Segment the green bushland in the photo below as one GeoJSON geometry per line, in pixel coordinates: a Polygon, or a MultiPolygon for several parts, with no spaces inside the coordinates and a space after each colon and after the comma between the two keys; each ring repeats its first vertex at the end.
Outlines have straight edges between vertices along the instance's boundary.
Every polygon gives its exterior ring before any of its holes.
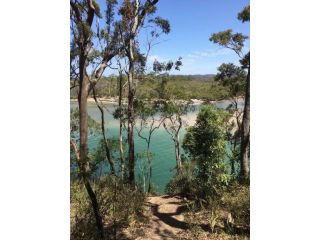
{"type": "MultiPolygon", "coordinates": [[[[154,99],[159,97],[159,91],[164,80],[166,83],[166,87],[165,91],[170,94],[171,98],[186,100],[190,99],[211,100],[219,100],[228,98],[228,91],[227,87],[215,81],[214,82],[214,75],[160,75],[147,74],[138,79],[136,97],[138,99],[154,99]]],[[[114,97],[118,96],[118,76],[111,76],[107,77],[102,77],[99,81],[96,88],[98,97],[114,97]]],[[[76,98],[77,96],[78,88],[76,87],[71,90],[71,97],[76,98]]],[[[124,93],[128,92],[124,88],[124,93]]]]}

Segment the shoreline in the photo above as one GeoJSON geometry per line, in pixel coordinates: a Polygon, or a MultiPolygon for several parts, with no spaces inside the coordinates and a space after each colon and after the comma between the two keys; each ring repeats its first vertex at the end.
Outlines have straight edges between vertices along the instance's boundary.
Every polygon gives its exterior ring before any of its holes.
{"type": "MultiPolygon", "coordinates": [[[[103,103],[118,103],[118,98],[97,98],[97,100],[103,103]]],[[[94,98],[90,97],[88,97],[87,102],[90,103],[95,103],[95,102],[94,98]]],[[[79,100],[75,98],[71,98],[70,101],[72,102],[76,102],[79,100]]]]}
{"type": "MultiPolygon", "coordinates": [[[[118,97],[112,97],[110,98],[97,98],[98,100],[99,101],[103,103],[111,103],[113,104],[118,103],[118,97]]],[[[191,100],[193,104],[198,105],[202,104],[206,101],[205,100],[195,99],[189,99],[191,100]]],[[[213,100],[209,102],[211,103],[215,103],[225,101],[230,101],[230,99],[224,99],[220,100],[213,100]]],[[[88,97],[87,102],[90,103],[95,103],[95,102],[94,98],[90,97],[88,97]]],[[[76,102],[79,101],[75,98],[71,98],[70,101],[72,102],[76,102]]],[[[239,101],[243,101],[245,99],[241,97],[238,98],[239,101]]],[[[182,100],[177,100],[180,101],[182,100]]]]}

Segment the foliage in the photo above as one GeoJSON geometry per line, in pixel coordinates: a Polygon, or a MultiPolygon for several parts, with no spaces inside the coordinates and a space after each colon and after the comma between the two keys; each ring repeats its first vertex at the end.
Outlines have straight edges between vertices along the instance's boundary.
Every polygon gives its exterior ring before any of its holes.
{"type": "Polygon", "coordinates": [[[238,14],[238,20],[241,20],[243,22],[250,21],[250,5],[249,5],[245,7],[244,7],[242,11],[239,13],[238,14]]]}
{"type": "MultiPolygon", "coordinates": [[[[90,163],[91,176],[95,179],[99,179],[100,177],[110,173],[110,166],[108,163],[107,168],[103,167],[107,165],[104,164],[108,162],[106,158],[106,152],[104,140],[101,138],[97,143],[94,148],[94,149],[91,150],[89,155],[90,163]]],[[[115,159],[116,154],[118,149],[117,149],[119,140],[115,139],[111,138],[112,139],[108,139],[109,147],[109,149],[111,153],[113,159],[115,159]]]]}
{"type": "Polygon", "coordinates": [[[144,120],[145,125],[146,124],[149,118],[153,118],[159,109],[157,102],[144,101],[142,100],[135,99],[134,104],[134,109],[135,113],[140,119],[144,120]]]}
{"type": "MultiPolygon", "coordinates": [[[[71,140],[75,142],[78,146],[80,137],[79,133],[80,131],[80,123],[79,112],[78,108],[74,109],[71,109],[70,116],[70,136],[71,140]]],[[[71,179],[75,179],[79,177],[79,170],[75,153],[73,148],[70,148],[70,155],[71,175],[71,179]]],[[[88,129],[89,137],[92,136],[96,135],[99,133],[100,127],[99,123],[98,123],[92,118],[88,115],[88,129]]],[[[90,162],[91,167],[95,168],[92,164],[92,162],[90,162]]],[[[93,172],[92,170],[91,168],[91,172],[93,172]]]]}
{"type": "Polygon", "coordinates": [[[240,67],[235,65],[232,63],[227,64],[223,63],[218,68],[218,72],[216,76],[215,75],[215,80],[220,83],[228,89],[228,96],[230,97],[231,103],[226,109],[230,114],[227,119],[227,133],[226,137],[231,149],[229,153],[227,150],[227,155],[230,161],[231,170],[231,174],[236,178],[236,169],[238,169],[236,165],[238,164],[240,153],[240,134],[242,111],[238,105],[238,99],[245,94],[246,76],[247,73],[240,67]]]}
{"type": "MultiPolygon", "coordinates": [[[[225,99],[228,97],[228,88],[222,85],[221,83],[214,81],[214,76],[210,77],[205,76],[201,77],[197,76],[179,75],[157,75],[147,74],[140,78],[138,87],[136,90],[136,98],[143,100],[150,100],[159,98],[159,91],[164,84],[167,95],[163,98],[170,98],[184,100],[194,99],[207,100],[211,101],[225,99]]],[[[102,77],[96,86],[96,93],[98,97],[117,97],[118,95],[117,77],[113,76],[108,77],[102,77]]],[[[71,89],[71,98],[77,98],[78,91],[78,87],[71,89]]]]}
{"type": "MultiPolygon", "coordinates": [[[[77,108],[75,109],[71,109],[70,114],[70,129],[71,137],[77,138],[78,136],[79,138],[78,134],[80,130],[80,126],[79,109],[77,108]]],[[[88,124],[89,134],[91,135],[95,134],[100,130],[100,126],[98,122],[96,122],[88,113],[88,124]]]]}
{"type": "Polygon", "coordinates": [[[192,160],[193,158],[197,163],[198,171],[197,176],[198,186],[200,186],[202,192],[201,195],[205,198],[217,194],[219,189],[227,185],[230,177],[227,171],[227,167],[224,158],[226,151],[226,144],[224,122],[226,111],[216,109],[209,105],[204,105],[201,109],[197,117],[196,124],[188,129],[183,143],[184,148],[192,160]]]}
{"type": "Polygon", "coordinates": [[[167,86],[169,78],[169,72],[172,70],[173,66],[175,70],[179,70],[182,65],[181,57],[179,57],[177,61],[175,63],[172,61],[164,62],[160,62],[156,60],[154,61],[153,66],[154,74],[159,77],[160,77],[160,81],[159,85],[155,89],[158,94],[157,98],[162,99],[164,99],[168,100],[173,98],[171,89],[167,86]]]}
{"type": "Polygon", "coordinates": [[[137,155],[135,156],[136,162],[136,167],[139,169],[138,174],[136,181],[136,183],[140,190],[144,192],[148,192],[149,184],[150,182],[150,193],[151,191],[151,180],[149,174],[148,161],[146,160],[154,158],[153,157],[153,153],[147,150],[135,154],[137,155]]]}
{"type": "Polygon", "coordinates": [[[188,128],[183,142],[183,146],[191,160],[185,160],[182,165],[181,171],[176,174],[167,186],[166,191],[171,194],[179,194],[193,198],[199,198],[207,199],[211,197],[219,195],[224,188],[228,185],[230,178],[225,160],[226,150],[226,139],[225,118],[229,115],[225,111],[216,109],[209,105],[205,105],[201,109],[197,117],[196,124],[193,126],[188,128]]]}
{"type": "Polygon", "coordinates": [[[184,197],[191,197],[195,195],[198,187],[195,181],[195,176],[196,166],[195,162],[186,160],[182,163],[181,171],[174,176],[167,185],[166,188],[166,192],[171,195],[178,194],[184,197]]]}
{"type": "MultiPolygon", "coordinates": [[[[235,115],[237,123],[237,127],[240,132],[240,137],[238,137],[235,133],[234,136],[228,137],[233,145],[233,152],[230,159],[232,164],[232,171],[234,174],[234,165],[236,157],[239,156],[240,166],[240,180],[247,182],[249,179],[249,162],[250,130],[250,52],[243,54],[244,43],[248,37],[240,33],[233,33],[232,29],[227,30],[212,34],[209,40],[219,45],[232,50],[239,56],[240,60],[241,68],[237,68],[229,64],[222,64],[219,68],[221,81],[229,86],[229,91],[232,98],[233,96],[233,105],[230,109],[235,115]],[[240,86],[243,86],[243,90],[241,95],[245,94],[245,102],[242,117],[238,110],[237,103],[237,93],[239,92],[240,86]],[[236,138],[240,138],[240,151],[239,154],[237,149],[238,141],[236,138]],[[236,79],[243,79],[241,84],[237,84],[236,79]],[[247,69],[247,72],[241,73],[242,69],[247,69]],[[235,80],[231,75],[238,75],[235,80]],[[238,74],[223,74],[221,73],[230,73],[230,72],[238,74]],[[229,79],[232,81],[225,81],[229,79]]],[[[238,15],[238,19],[243,22],[250,21],[250,5],[247,5],[238,15]]]]}
{"type": "Polygon", "coordinates": [[[229,29],[227,30],[212,34],[210,38],[208,39],[211,41],[222,46],[230,49],[233,50],[239,55],[241,54],[241,51],[244,45],[245,40],[249,38],[240,33],[233,33],[232,29],[229,29]]]}
{"type": "MultiPolygon", "coordinates": [[[[249,53],[243,56],[242,51],[245,40],[249,38],[239,33],[234,33],[231,29],[211,35],[210,41],[235,51],[241,57],[240,61],[242,68],[238,67],[233,64],[223,64],[219,67],[217,76],[202,77],[177,75],[172,77],[168,74],[172,69],[179,70],[182,65],[181,57],[174,61],[163,62],[155,61],[153,65],[153,72],[147,74],[145,71],[148,53],[141,53],[139,31],[140,27],[153,28],[150,33],[152,39],[158,38],[161,34],[168,34],[170,30],[170,24],[167,20],[157,16],[149,19],[156,10],[157,0],[144,1],[137,9],[134,1],[124,0],[118,5],[118,0],[106,0],[106,12],[101,11],[98,2],[94,1],[71,1],[71,29],[72,39],[70,43],[70,54],[71,66],[70,81],[74,83],[71,89],[71,96],[77,98],[79,89],[79,64],[81,52],[85,51],[84,75],[89,77],[89,89],[94,88],[98,97],[117,97],[119,92],[118,80],[117,76],[102,77],[98,79],[96,70],[102,61],[108,68],[113,57],[118,56],[121,62],[125,56],[129,59],[127,46],[134,42],[132,49],[133,54],[132,69],[133,87],[124,86],[123,93],[132,87],[133,91],[128,94],[134,102],[134,117],[139,116],[144,130],[148,125],[148,121],[161,111],[161,118],[171,119],[171,123],[162,124],[169,133],[178,133],[183,124],[181,116],[189,111],[188,101],[194,98],[208,101],[243,96],[245,88],[246,68],[249,73],[250,59],[249,53]],[[92,27],[93,17],[104,18],[106,25],[101,30],[98,23],[96,29],[92,27]],[[132,31],[134,24],[138,25],[137,30],[132,31]],[[144,25],[145,18],[148,24],[144,25]]],[[[225,127],[226,112],[207,106],[203,106],[197,118],[196,125],[189,128],[184,140],[184,147],[190,159],[183,161],[181,169],[171,180],[166,189],[169,194],[177,194],[196,199],[204,211],[207,211],[208,221],[213,233],[218,214],[218,209],[225,209],[233,214],[238,224],[249,225],[249,190],[248,186],[230,185],[230,178],[225,161],[226,151],[226,141],[230,138],[225,127]],[[204,208],[203,202],[207,204],[204,208]]],[[[115,176],[95,175],[105,160],[106,152],[103,142],[99,142],[94,150],[90,152],[87,159],[90,164],[90,175],[94,190],[98,200],[98,208],[110,235],[117,232],[118,227],[126,226],[141,215],[145,196],[139,187],[127,184],[115,176]]],[[[97,228],[90,200],[81,181],[77,179],[71,184],[71,239],[98,239],[97,228]]],[[[79,111],[71,111],[71,122],[70,127],[71,139],[79,143],[79,111]]],[[[238,15],[238,19],[243,22],[250,21],[250,6],[246,6],[238,15]]],[[[100,125],[88,116],[89,135],[100,131],[100,125]]],[[[127,108],[121,110],[117,109],[114,114],[115,119],[121,117],[127,121],[127,108]]],[[[139,154],[136,158],[152,160],[153,154],[148,150],[139,154]]],[[[238,158],[239,150],[236,145],[229,156],[233,162],[238,158]]],[[[199,234],[200,226],[195,224],[193,238],[201,238],[199,234]]],[[[140,173],[145,176],[146,166],[145,161],[139,161],[141,165],[140,173]]],[[[75,163],[75,153],[71,152],[71,163],[75,163]]],[[[111,145],[118,147],[118,142],[109,140],[111,145]]]]}
{"type": "Polygon", "coordinates": [[[222,200],[222,206],[230,212],[234,218],[236,224],[248,226],[250,225],[250,186],[240,185],[239,184],[235,182],[229,186],[227,190],[223,193],[222,200]]]}
{"type": "Polygon", "coordinates": [[[70,192],[71,192],[70,200],[71,214],[70,218],[71,234],[70,239],[78,240],[93,240],[98,239],[98,233],[96,225],[94,216],[91,205],[90,200],[84,188],[81,184],[76,182],[71,182],[71,188],[70,192]]]}
{"type": "Polygon", "coordinates": [[[250,66],[250,52],[248,52],[240,61],[240,63],[243,69],[248,69],[250,66]]]}
{"type": "Polygon", "coordinates": [[[174,66],[175,71],[176,70],[180,70],[180,68],[182,65],[182,58],[180,57],[176,60],[175,64],[173,61],[163,62],[159,62],[156,58],[153,64],[153,71],[157,74],[162,73],[160,72],[165,72],[167,73],[171,71],[174,66]]]}
{"type": "MultiPolygon", "coordinates": [[[[128,225],[128,224],[136,219],[140,218],[143,208],[143,204],[145,200],[145,195],[134,186],[125,183],[117,177],[113,176],[108,176],[95,184],[94,189],[96,193],[100,208],[101,215],[104,216],[104,222],[107,226],[108,234],[109,236],[115,233],[119,229],[128,225]]],[[[84,188],[79,182],[73,182],[71,185],[71,239],[97,239],[96,232],[97,234],[96,227],[90,201],[84,188]]]]}
{"type": "Polygon", "coordinates": [[[219,82],[224,86],[228,88],[230,97],[236,97],[243,96],[245,91],[244,92],[245,88],[246,72],[244,70],[237,66],[232,63],[222,63],[218,68],[218,72],[216,76],[215,75],[215,80],[219,82]]]}
{"type": "Polygon", "coordinates": [[[206,199],[197,198],[187,202],[188,211],[185,215],[185,220],[189,226],[188,235],[192,235],[192,239],[248,239],[250,232],[250,188],[247,186],[240,185],[236,182],[232,182],[221,194],[218,198],[210,197],[206,199]],[[202,231],[199,228],[200,225],[206,225],[210,227],[211,232],[210,237],[206,238],[204,235],[198,238],[202,231]]]}
{"type": "MultiPolygon", "coordinates": [[[[161,29],[163,33],[168,34],[170,31],[170,26],[169,21],[158,16],[158,17],[153,18],[155,19],[151,19],[150,18],[149,23],[155,23],[156,26],[160,27],[160,29],[161,29]]],[[[157,34],[155,33],[153,32],[153,34],[157,34]]]]}

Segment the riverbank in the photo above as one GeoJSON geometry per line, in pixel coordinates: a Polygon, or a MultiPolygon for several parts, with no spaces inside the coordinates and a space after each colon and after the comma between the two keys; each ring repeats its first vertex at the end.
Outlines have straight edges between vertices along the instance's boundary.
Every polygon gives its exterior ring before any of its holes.
{"type": "MultiPolygon", "coordinates": [[[[185,126],[192,126],[195,124],[197,116],[198,111],[192,111],[182,116],[182,120],[183,120],[185,126]]],[[[114,105],[112,106],[118,105],[118,97],[113,97],[109,98],[97,98],[100,103],[107,105],[114,105]]],[[[231,102],[231,100],[226,99],[224,100],[209,101],[210,103],[215,105],[220,108],[226,108],[231,102]]],[[[241,117],[241,113],[237,112],[236,111],[230,119],[228,124],[236,126],[237,125],[237,118],[241,117]]],[[[199,106],[205,102],[204,100],[196,99],[191,99],[191,104],[195,106],[199,106]]],[[[89,97],[87,101],[89,105],[91,107],[95,106],[95,102],[94,98],[90,97],[89,97]]],[[[70,99],[72,105],[77,104],[78,99],[70,99]]],[[[239,97],[238,102],[244,104],[244,99],[240,98],[239,97]]],[[[108,119],[108,117],[107,116],[107,120],[109,120],[109,125],[112,118],[113,121],[113,117],[111,114],[108,119]]],[[[92,117],[98,121],[100,120],[100,117],[95,118],[93,115],[92,117]]],[[[178,102],[182,102],[184,100],[177,100],[178,102]]],[[[236,129],[236,127],[232,130],[234,132],[236,129]]],[[[169,121],[166,123],[170,125],[170,122],[169,121]]],[[[240,104],[238,107],[242,108],[241,107],[240,104]]],[[[126,102],[123,103],[126,104],[126,102]]]]}
{"type": "MultiPolygon", "coordinates": [[[[118,97],[113,97],[107,98],[103,97],[101,98],[97,98],[99,102],[106,103],[118,103],[118,97]]],[[[196,99],[190,99],[192,103],[192,104],[199,105],[203,104],[205,101],[206,100],[196,99]]],[[[208,101],[213,104],[218,102],[227,101],[232,101],[229,99],[223,99],[219,100],[216,100],[208,101]]],[[[89,96],[87,100],[89,104],[90,103],[95,103],[95,102],[94,98],[90,97],[89,96]]],[[[76,102],[79,100],[75,98],[71,98],[70,101],[72,102],[76,102]]],[[[244,101],[244,99],[240,97],[238,100],[239,102],[244,101]]],[[[179,101],[185,101],[183,100],[176,100],[179,101]]],[[[125,98],[124,101],[125,103],[125,98]]]]}
{"type": "MultiPolygon", "coordinates": [[[[119,100],[118,97],[112,97],[110,98],[97,98],[97,100],[103,103],[118,103],[119,100]]],[[[192,103],[195,104],[202,104],[204,101],[203,100],[195,99],[191,99],[192,103]]],[[[94,98],[90,97],[88,97],[87,101],[90,103],[95,103],[95,102],[94,98]]],[[[76,102],[79,100],[75,98],[71,98],[70,101],[72,102],[76,102]]],[[[177,101],[181,101],[183,100],[179,100],[177,101]]],[[[216,101],[211,101],[214,102],[216,101]]]]}
{"type": "MultiPolygon", "coordinates": [[[[97,98],[98,101],[104,103],[118,103],[118,98],[97,98]]],[[[95,103],[95,102],[94,98],[90,97],[87,100],[88,103],[95,103]]],[[[70,101],[72,102],[76,102],[79,100],[75,98],[71,98],[70,101]]]]}

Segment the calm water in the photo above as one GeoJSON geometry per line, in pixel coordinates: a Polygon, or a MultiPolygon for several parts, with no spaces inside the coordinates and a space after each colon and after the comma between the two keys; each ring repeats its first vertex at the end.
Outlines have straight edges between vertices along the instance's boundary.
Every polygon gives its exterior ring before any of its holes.
{"type": "MultiPolygon", "coordinates": [[[[156,192],[160,194],[164,193],[166,184],[168,183],[175,172],[175,153],[174,144],[169,134],[165,131],[162,126],[153,133],[151,143],[151,152],[154,154],[152,163],[153,167],[153,172],[152,181],[156,188],[156,192]]],[[[115,108],[114,104],[107,104],[104,110],[105,114],[105,127],[107,130],[107,138],[114,138],[118,139],[119,133],[119,122],[113,118],[112,114],[115,108]]],[[[137,179],[141,183],[143,183],[143,176],[137,174],[141,173],[143,168],[147,166],[147,159],[136,159],[136,166],[135,170],[137,179]]],[[[135,154],[144,152],[147,146],[145,141],[139,137],[137,133],[135,133],[135,154]]],[[[100,122],[100,112],[94,103],[88,103],[88,113],[96,121],[100,122]]],[[[91,136],[89,139],[89,149],[96,147],[100,137],[91,136]]],[[[187,114],[186,119],[190,124],[195,119],[198,112],[198,107],[197,110],[187,114]]],[[[225,108],[229,105],[229,101],[221,101],[213,104],[220,108],[225,108]]],[[[180,132],[181,143],[186,131],[184,127],[180,132]]],[[[78,103],[71,101],[71,108],[73,109],[78,107],[78,103]]],[[[102,168],[106,171],[108,171],[109,166],[106,165],[102,168]]],[[[126,131],[122,134],[126,139],[126,131]]],[[[182,148],[180,152],[184,153],[182,148]]],[[[119,168],[119,164],[117,164],[117,168],[119,168]]],[[[115,161],[117,156],[115,155],[115,161]]]]}

